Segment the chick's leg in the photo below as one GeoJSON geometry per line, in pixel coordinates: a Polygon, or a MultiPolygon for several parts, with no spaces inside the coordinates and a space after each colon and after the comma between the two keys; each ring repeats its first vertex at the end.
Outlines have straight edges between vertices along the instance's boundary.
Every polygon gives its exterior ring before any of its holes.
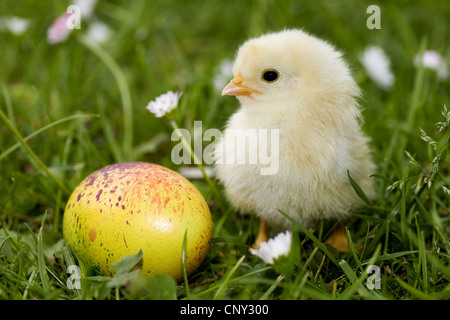
{"type": "Polygon", "coordinates": [[[259,248],[260,244],[260,243],[269,241],[268,240],[268,236],[270,229],[270,228],[267,222],[266,221],[261,219],[260,222],[259,231],[257,237],[253,246],[255,248],[259,248]]]}
{"type": "Polygon", "coordinates": [[[331,235],[325,242],[325,243],[329,244],[334,247],[337,251],[342,252],[348,252],[348,240],[345,229],[344,223],[340,222],[338,224],[333,231],[331,235]]]}

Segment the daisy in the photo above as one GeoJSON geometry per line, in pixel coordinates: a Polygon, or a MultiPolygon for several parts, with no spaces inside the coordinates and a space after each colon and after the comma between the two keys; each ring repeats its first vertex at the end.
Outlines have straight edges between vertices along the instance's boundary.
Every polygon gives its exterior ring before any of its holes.
{"type": "Polygon", "coordinates": [[[415,67],[417,67],[421,64],[426,68],[436,71],[439,79],[444,80],[448,78],[448,71],[447,66],[444,60],[441,55],[437,52],[432,50],[427,50],[421,55],[417,54],[414,60],[415,67]]]}
{"type": "Polygon", "coordinates": [[[73,4],[79,6],[81,10],[81,13],[82,17],[87,19],[91,17],[94,11],[95,7],[97,3],[97,0],[72,0],[73,4]]]}
{"type": "Polygon", "coordinates": [[[174,109],[177,107],[180,98],[183,92],[178,92],[168,91],[167,93],[159,96],[153,101],[152,101],[147,105],[146,109],[152,113],[158,118],[164,117],[174,109]]]}
{"type": "Polygon", "coordinates": [[[390,65],[390,60],[386,55],[382,48],[375,46],[368,46],[359,57],[361,62],[365,69],[368,75],[378,86],[384,90],[389,90],[392,88],[394,81],[394,76],[391,70],[390,65]]]}
{"type": "Polygon", "coordinates": [[[7,18],[0,18],[0,30],[4,30],[5,29],[9,30],[12,34],[19,36],[26,32],[28,28],[30,23],[29,20],[14,16],[11,16],[7,18]]]}
{"type": "Polygon", "coordinates": [[[251,248],[250,251],[253,255],[257,256],[262,259],[265,263],[270,264],[274,264],[274,260],[282,256],[286,256],[289,254],[291,246],[292,235],[290,231],[286,231],[285,233],[280,233],[272,239],[267,242],[261,242],[258,249],[251,248]]]}
{"type": "Polygon", "coordinates": [[[112,34],[112,32],[110,28],[105,24],[97,21],[90,24],[86,35],[88,40],[89,40],[95,43],[103,43],[107,41],[111,38],[112,34]]]}

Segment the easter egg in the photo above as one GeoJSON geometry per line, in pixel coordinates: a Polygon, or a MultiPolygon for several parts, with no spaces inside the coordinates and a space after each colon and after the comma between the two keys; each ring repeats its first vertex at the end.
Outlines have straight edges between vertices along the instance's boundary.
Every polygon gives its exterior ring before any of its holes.
{"type": "Polygon", "coordinates": [[[212,219],[208,205],[202,195],[191,182],[176,172],[156,164],[140,162],[124,162],[105,167],[89,175],[75,188],[66,205],[63,220],[63,236],[70,248],[83,263],[99,274],[109,276],[115,274],[112,266],[125,256],[133,255],[142,250],[141,273],[146,276],[163,273],[168,274],[178,281],[183,279],[182,253],[183,249],[183,241],[186,231],[185,254],[185,265],[188,276],[198,268],[208,253],[209,245],[213,230],[212,219]]]}

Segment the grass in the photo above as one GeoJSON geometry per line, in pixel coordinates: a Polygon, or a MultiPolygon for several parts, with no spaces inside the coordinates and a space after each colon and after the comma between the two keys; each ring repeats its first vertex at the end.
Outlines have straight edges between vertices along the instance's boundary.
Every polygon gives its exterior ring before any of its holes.
{"type": "Polygon", "coordinates": [[[99,1],[95,16],[114,30],[114,36],[104,44],[94,46],[85,40],[86,22],[63,43],[51,46],[46,41],[46,29],[67,7],[69,1],[54,1],[49,4],[28,0],[1,2],[0,13],[30,19],[30,28],[20,37],[2,30],[0,41],[0,213],[0,299],[264,299],[273,300],[296,299],[450,299],[449,236],[449,115],[443,105],[449,106],[449,81],[440,81],[433,71],[413,66],[414,56],[423,49],[434,49],[450,62],[448,22],[450,7],[447,2],[409,1],[381,2],[381,30],[366,29],[366,8],[373,3],[365,1],[250,1],[246,2],[180,1],[99,1]],[[322,244],[332,228],[324,221],[318,230],[294,233],[294,254],[289,257],[290,268],[283,275],[248,252],[257,232],[258,221],[253,217],[239,217],[226,202],[219,201],[210,185],[201,179],[193,181],[209,202],[214,222],[214,235],[206,261],[192,276],[177,284],[169,277],[163,275],[144,280],[133,268],[140,256],[132,257],[120,265],[115,277],[94,276],[68,249],[62,237],[61,222],[65,204],[71,191],[91,172],[112,163],[131,160],[153,162],[177,170],[170,157],[172,128],[168,123],[149,114],[145,107],[150,100],[169,90],[184,91],[176,121],[177,126],[192,131],[194,120],[203,120],[203,128],[221,128],[236,108],[236,100],[221,98],[212,80],[222,59],[233,59],[236,49],[246,38],[288,27],[300,27],[330,41],[343,51],[364,94],[361,100],[365,121],[364,129],[373,140],[372,147],[378,170],[374,178],[377,184],[377,200],[355,210],[347,225],[347,234],[351,240],[349,253],[338,253],[322,244]],[[384,91],[368,78],[357,57],[369,43],[383,47],[389,57],[396,80],[392,91],[384,91]],[[66,268],[75,264],[79,266],[81,289],[68,288],[66,268]],[[368,289],[369,265],[379,266],[381,280],[379,289],[368,289]]]}

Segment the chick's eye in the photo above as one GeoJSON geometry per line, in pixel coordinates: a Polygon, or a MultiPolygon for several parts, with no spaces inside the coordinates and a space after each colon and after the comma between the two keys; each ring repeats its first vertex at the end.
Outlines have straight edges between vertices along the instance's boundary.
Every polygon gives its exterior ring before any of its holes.
{"type": "Polygon", "coordinates": [[[276,81],[279,77],[279,75],[277,71],[275,70],[265,70],[262,75],[262,79],[267,82],[272,82],[276,81]]]}

